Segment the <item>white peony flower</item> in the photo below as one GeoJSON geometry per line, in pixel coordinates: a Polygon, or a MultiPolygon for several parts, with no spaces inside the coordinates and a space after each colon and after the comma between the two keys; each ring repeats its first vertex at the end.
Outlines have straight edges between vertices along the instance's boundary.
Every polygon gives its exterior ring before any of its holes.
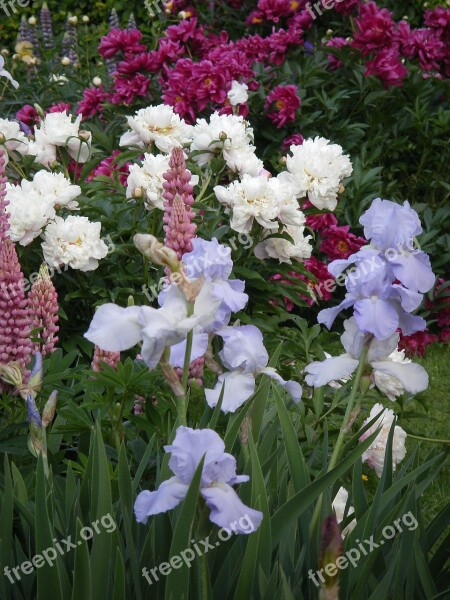
{"type": "MultiPolygon", "coordinates": [[[[397,396],[407,392],[414,395],[423,391],[428,388],[428,374],[422,366],[405,359],[399,360],[399,353],[396,352],[400,335],[396,333],[385,340],[371,339],[367,358],[367,362],[373,370],[371,376],[373,383],[392,400],[397,396]]],[[[360,331],[354,317],[344,322],[345,331],[340,338],[346,352],[340,356],[329,358],[321,362],[317,361],[310,364],[305,368],[307,374],[306,381],[310,386],[320,387],[336,380],[348,379],[357,368],[365,340],[365,334],[360,331]]]]}
{"type": "Polygon", "coordinates": [[[0,144],[5,146],[10,151],[15,151],[24,156],[28,154],[29,145],[29,141],[21,130],[18,122],[0,118],[0,144]]]}
{"type": "Polygon", "coordinates": [[[43,236],[44,240],[42,244],[45,261],[52,266],[68,265],[73,268],[83,271],[95,270],[98,266],[98,260],[104,258],[108,252],[108,246],[100,239],[101,229],[101,224],[96,222],[90,222],[88,218],[80,216],[70,216],[65,219],[58,217],[48,224],[43,236]]]}
{"type": "Polygon", "coordinates": [[[231,105],[234,106],[245,103],[248,99],[248,86],[244,83],[242,84],[235,80],[234,80],[230,89],[227,95],[231,105]]]}
{"type": "Polygon", "coordinates": [[[216,186],[214,191],[219,201],[233,211],[232,218],[230,224],[231,228],[241,233],[250,233],[254,220],[267,230],[278,231],[279,223],[275,219],[280,219],[284,224],[302,226],[305,221],[303,213],[299,210],[297,201],[292,193],[292,189],[277,178],[268,178],[263,175],[255,177],[245,174],[241,181],[234,181],[228,187],[216,186]]]}
{"type": "Polygon", "coordinates": [[[78,209],[78,204],[75,200],[81,193],[81,189],[78,185],[74,185],[61,173],[49,173],[43,169],[35,174],[32,184],[35,189],[39,193],[57,209],[64,206],[72,210],[78,209]]]}
{"type": "MultiPolygon", "coordinates": [[[[386,409],[377,421],[359,438],[361,443],[381,426],[383,426],[378,436],[368,449],[362,454],[362,460],[375,470],[375,471],[380,478],[383,471],[387,441],[391,427],[396,417],[392,410],[386,409]]],[[[392,450],[392,466],[394,471],[397,465],[403,460],[406,454],[405,442],[407,434],[400,426],[395,425],[392,450]]],[[[364,425],[376,417],[385,408],[380,404],[375,404],[372,409],[368,418],[364,421],[364,425]]]]}
{"type": "MultiPolygon", "coordinates": [[[[90,155],[91,134],[87,132],[82,133],[84,138],[80,139],[80,133],[79,129],[82,117],[82,115],[78,115],[73,123],[72,116],[64,112],[55,112],[47,114],[41,122],[39,127],[35,127],[35,139],[39,147],[32,150],[37,151],[37,155],[44,154],[43,150],[50,144],[57,147],[64,146],[68,147],[69,156],[80,163],[86,162],[90,155]]],[[[49,149],[48,153],[52,152],[49,149]]]]}
{"type": "Polygon", "coordinates": [[[284,180],[289,181],[294,188],[298,198],[303,198],[307,196],[309,201],[319,209],[327,209],[333,211],[337,204],[337,196],[343,179],[351,175],[353,168],[348,156],[343,155],[341,145],[331,144],[329,140],[321,137],[317,137],[313,139],[308,139],[300,146],[291,145],[290,150],[292,155],[288,155],[286,161],[287,171],[280,175],[284,180]]]}
{"type": "Polygon", "coordinates": [[[263,170],[263,163],[255,156],[255,148],[252,144],[253,140],[253,130],[241,116],[231,115],[220,115],[214,112],[210,118],[209,124],[205,119],[199,119],[194,127],[193,140],[190,148],[192,152],[199,152],[193,159],[201,166],[207,165],[214,156],[222,155],[229,169],[242,175],[246,174],[257,175],[263,170]]]}
{"type": "Polygon", "coordinates": [[[35,156],[35,161],[40,164],[46,167],[51,167],[56,160],[56,156],[57,146],[51,143],[50,142],[47,137],[40,129],[35,129],[35,140],[29,142],[29,155],[35,156]]]}
{"type": "MultiPolygon", "coordinates": [[[[163,174],[169,170],[169,164],[170,156],[163,154],[154,155],[150,154],[144,154],[144,160],[142,165],[131,165],[129,168],[129,175],[127,181],[127,185],[126,198],[135,198],[141,189],[144,194],[144,205],[149,210],[155,207],[160,209],[164,209],[163,186],[164,181],[163,174]]],[[[198,176],[192,175],[190,183],[193,187],[198,184],[199,180],[198,176]]]]}
{"type": "MultiPolygon", "coordinates": [[[[332,503],[332,507],[336,515],[337,522],[340,524],[344,519],[345,511],[348,499],[348,492],[345,488],[341,486],[332,503]]],[[[341,532],[343,538],[345,538],[355,527],[357,523],[354,518],[341,532]]],[[[348,516],[354,513],[354,507],[350,506],[348,510],[347,516],[348,516]]]]}
{"type": "Polygon", "coordinates": [[[33,239],[39,236],[49,220],[55,218],[55,212],[51,198],[47,198],[39,193],[34,187],[32,183],[26,180],[22,180],[21,185],[16,186],[8,183],[6,185],[6,198],[9,203],[7,209],[10,228],[8,234],[13,241],[25,246],[31,243],[33,239]]]}
{"type": "Polygon", "coordinates": [[[120,146],[125,146],[136,145],[143,149],[153,142],[161,152],[170,153],[173,148],[182,146],[188,144],[192,141],[192,130],[194,129],[175,113],[172,107],[162,104],[157,106],[152,106],[138,110],[134,116],[127,117],[127,121],[128,125],[132,131],[123,134],[120,140],[120,146]]]}
{"type": "Polygon", "coordinates": [[[262,260],[269,258],[277,259],[281,263],[292,264],[292,259],[300,261],[310,257],[312,252],[312,247],[309,242],[311,236],[304,236],[305,227],[288,225],[283,228],[281,233],[286,233],[293,239],[294,243],[286,239],[273,237],[258,243],[254,250],[255,256],[262,260]]]}

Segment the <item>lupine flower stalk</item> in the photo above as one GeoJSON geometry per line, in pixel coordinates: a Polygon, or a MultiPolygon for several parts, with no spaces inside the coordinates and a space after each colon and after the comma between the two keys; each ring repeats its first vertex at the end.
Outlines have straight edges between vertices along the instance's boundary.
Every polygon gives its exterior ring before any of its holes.
{"type": "Polygon", "coordinates": [[[116,29],[120,28],[120,24],[119,19],[117,13],[117,11],[113,8],[110,13],[108,20],[109,25],[109,29],[116,29]]]}
{"type": "Polygon", "coordinates": [[[194,199],[192,192],[194,190],[190,184],[191,174],[186,167],[183,151],[181,148],[173,148],[169,164],[169,170],[164,175],[165,182],[163,183],[164,191],[163,196],[165,200],[164,205],[165,212],[164,217],[165,245],[175,251],[179,260],[186,253],[192,251],[191,239],[195,236],[196,226],[192,221],[196,214],[192,210],[194,199]]]}
{"type": "Polygon", "coordinates": [[[65,31],[62,44],[62,51],[63,57],[68,57],[73,65],[77,64],[78,60],[76,49],[77,45],[77,34],[76,27],[69,22],[70,14],[66,22],[65,31]]]}
{"type": "Polygon", "coordinates": [[[27,377],[26,369],[29,361],[32,349],[32,343],[29,338],[31,329],[28,311],[28,302],[24,292],[23,276],[14,244],[10,239],[5,239],[0,249],[0,364],[7,365],[13,362],[17,364],[22,373],[23,379],[27,377]]]}
{"type": "Polygon", "coordinates": [[[120,359],[120,352],[110,352],[103,350],[96,345],[95,346],[93,358],[91,363],[91,367],[94,372],[100,372],[102,369],[102,363],[105,363],[111,367],[115,369],[120,359]]]}
{"type": "Polygon", "coordinates": [[[45,1],[40,12],[40,16],[42,35],[43,46],[48,49],[54,47],[54,38],[52,26],[52,19],[51,14],[46,2],[45,1]]]}
{"type": "Polygon", "coordinates": [[[39,329],[32,337],[40,338],[41,342],[33,342],[34,347],[34,351],[40,351],[43,356],[53,352],[58,339],[57,334],[59,330],[58,324],[58,296],[49,274],[47,266],[43,265],[39,272],[39,277],[32,286],[28,298],[28,305],[31,329],[39,329]]]}
{"type": "Polygon", "coordinates": [[[18,42],[28,42],[32,43],[31,34],[31,29],[27,22],[25,16],[22,16],[19,28],[18,38],[18,42]]]}
{"type": "Polygon", "coordinates": [[[134,14],[135,13],[131,12],[129,17],[127,25],[127,29],[130,30],[137,29],[137,25],[134,14]]]}
{"type": "Polygon", "coordinates": [[[6,234],[9,229],[8,215],[6,207],[10,204],[6,198],[6,185],[7,179],[5,175],[6,165],[6,161],[5,150],[0,147],[0,250],[1,250],[3,243],[6,238],[6,234]]]}

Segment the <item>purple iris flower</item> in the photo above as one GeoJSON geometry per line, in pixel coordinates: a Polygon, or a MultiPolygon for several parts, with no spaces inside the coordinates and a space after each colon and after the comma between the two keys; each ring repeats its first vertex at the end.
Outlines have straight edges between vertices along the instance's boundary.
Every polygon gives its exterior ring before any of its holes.
{"type": "Polygon", "coordinates": [[[224,443],[218,434],[211,429],[195,430],[182,426],[177,429],[173,444],[165,447],[165,451],[171,453],[169,466],[175,476],[162,483],[156,491],[143,491],[137,497],[134,508],[137,521],[146,524],[148,517],[173,509],[185,498],[196,470],[203,456],[205,455],[200,487],[200,492],[210,510],[210,520],[217,525],[237,533],[248,534],[258,529],[264,514],[243,504],[231,486],[248,481],[249,477],[245,475],[236,475],[236,459],[226,452],[224,443]]]}

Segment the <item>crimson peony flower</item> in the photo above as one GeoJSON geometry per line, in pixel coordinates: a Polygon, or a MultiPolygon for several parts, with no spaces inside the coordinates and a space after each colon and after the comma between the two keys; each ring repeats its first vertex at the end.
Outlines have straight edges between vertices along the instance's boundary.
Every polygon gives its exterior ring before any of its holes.
{"type": "Polygon", "coordinates": [[[274,88],[266,98],[265,107],[266,111],[273,103],[275,109],[266,114],[278,128],[294,121],[296,117],[296,110],[300,107],[301,101],[297,93],[297,87],[293,85],[288,85],[286,86],[278,86],[274,88]]]}
{"type": "Polygon", "coordinates": [[[387,47],[391,45],[391,41],[394,34],[394,29],[395,25],[390,11],[384,8],[380,9],[375,2],[371,1],[366,4],[363,4],[360,9],[360,16],[355,20],[358,30],[351,45],[361,50],[362,54],[366,55],[375,50],[379,50],[387,47]]]}
{"type": "Polygon", "coordinates": [[[439,338],[437,335],[431,334],[425,331],[419,331],[409,336],[404,336],[400,333],[399,350],[404,350],[408,356],[424,356],[428,345],[438,342],[439,338]]]}
{"type": "Polygon", "coordinates": [[[16,117],[18,121],[20,121],[26,125],[30,127],[38,123],[41,120],[37,111],[32,105],[26,104],[16,113],[16,117]]]}
{"type": "Polygon", "coordinates": [[[347,226],[334,226],[325,229],[321,232],[322,240],[320,247],[320,251],[324,253],[330,260],[346,259],[351,255],[359,251],[361,247],[367,245],[367,241],[363,238],[355,235],[349,231],[351,227],[347,226]]]}
{"type": "Polygon", "coordinates": [[[108,99],[108,94],[104,91],[103,86],[97,87],[93,86],[85,89],[83,93],[83,100],[79,104],[75,114],[82,114],[82,121],[95,116],[103,111],[103,102],[108,99]]]}
{"type": "Polygon", "coordinates": [[[112,29],[106,36],[102,37],[98,50],[101,55],[105,58],[113,58],[117,53],[121,52],[127,55],[137,54],[146,50],[145,45],[139,43],[142,37],[142,33],[136,29],[128,30],[112,29]]]}
{"type": "Polygon", "coordinates": [[[385,89],[391,86],[401,86],[404,79],[408,74],[408,71],[401,61],[399,53],[393,48],[385,48],[380,51],[373,60],[367,62],[365,74],[367,76],[374,75],[383,81],[385,89]]]}

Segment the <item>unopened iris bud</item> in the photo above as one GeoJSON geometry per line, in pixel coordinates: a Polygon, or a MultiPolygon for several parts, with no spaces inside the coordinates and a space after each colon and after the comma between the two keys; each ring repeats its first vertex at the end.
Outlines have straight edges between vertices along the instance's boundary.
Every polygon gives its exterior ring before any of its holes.
{"type": "Polygon", "coordinates": [[[168,267],[172,271],[179,271],[180,265],[175,251],[165,246],[157,240],[157,238],[151,235],[145,234],[136,234],[133,239],[136,248],[145,256],[154,263],[157,264],[168,267]]]}
{"type": "Polygon", "coordinates": [[[0,377],[4,382],[17,388],[21,387],[23,379],[21,366],[18,361],[14,361],[7,364],[0,364],[0,377]]]}
{"type": "Polygon", "coordinates": [[[45,429],[52,422],[55,414],[57,402],[58,395],[58,391],[54,390],[50,396],[47,402],[44,407],[42,415],[42,425],[45,429]]]}

